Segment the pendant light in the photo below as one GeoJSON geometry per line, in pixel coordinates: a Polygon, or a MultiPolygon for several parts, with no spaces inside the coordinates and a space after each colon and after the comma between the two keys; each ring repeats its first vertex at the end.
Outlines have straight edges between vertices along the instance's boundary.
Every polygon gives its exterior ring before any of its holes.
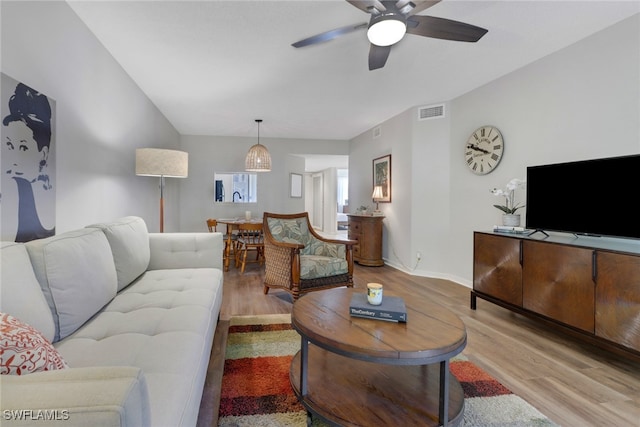
{"type": "Polygon", "coordinates": [[[258,143],[252,146],[247,153],[245,161],[245,170],[251,172],[267,172],[271,171],[271,157],[266,147],[260,144],[260,124],[263,119],[256,119],[255,121],[258,125],[258,143]]]}

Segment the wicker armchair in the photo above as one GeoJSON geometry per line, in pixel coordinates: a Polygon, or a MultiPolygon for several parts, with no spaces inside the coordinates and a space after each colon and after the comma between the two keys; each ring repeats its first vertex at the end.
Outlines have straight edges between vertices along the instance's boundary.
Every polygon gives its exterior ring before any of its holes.
{"type": "Polygon", "coordinates": [[[352,246],[357,242],[349,240],[336,240],[323,238],[314,231],[310,224],[307,212],[292,214],[278,214],[265,212],[263,218],[265,260],[266,268],[264,284],[264,294],[267,294],[270,288],[281,288],[292,294],[294,301],[298,299],[302,293],[344,286],[353,287],[353,263],[352,246]]]}

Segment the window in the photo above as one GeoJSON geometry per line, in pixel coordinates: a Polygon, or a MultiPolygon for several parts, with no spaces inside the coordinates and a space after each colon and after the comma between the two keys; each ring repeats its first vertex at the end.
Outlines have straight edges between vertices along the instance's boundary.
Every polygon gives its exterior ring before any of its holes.
{"type": "Polygon", "coordinates": [[[230,203],[257,203],[257,173],[249,173],[241,172],[239,173],[216,173],[214,177],[214,183],[215,189],[214,198],[215,202],[230,203]]]}

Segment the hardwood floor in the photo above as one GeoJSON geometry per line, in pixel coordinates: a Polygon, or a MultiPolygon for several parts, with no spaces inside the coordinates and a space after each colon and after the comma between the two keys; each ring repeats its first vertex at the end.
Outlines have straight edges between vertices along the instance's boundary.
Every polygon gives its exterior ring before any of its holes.
{"type": "MultiPolygon", "coordinates": [[[[364,290],[367,282],[379,282],[385,284],[385,291],[408,298],[413,293],[419,293],[448,308],[458,315],[467,326],[468,342],[463,354],[558,424],[565,427],[601,426],[640,427],[640,361],[626,358],[600,349],[570,336],[555,332],[540,323],[479,299],[476,312],[469,308],[470,289],[450,281],[412,276],[390,267],[363,267],[356,264],[354,276],[355,287],[364,290]]],[[[291,313],[292,299],[285,291],[272,290],[265,296],[262,291],[263,268],[252,264],[242,276],[233,266],[225,275],[223,304],[199,417],[198,426],[216,426],[220,384],[224,359],[224,346],[227,336],[228,321],[232,316],[258,314],[291,313]]]]}

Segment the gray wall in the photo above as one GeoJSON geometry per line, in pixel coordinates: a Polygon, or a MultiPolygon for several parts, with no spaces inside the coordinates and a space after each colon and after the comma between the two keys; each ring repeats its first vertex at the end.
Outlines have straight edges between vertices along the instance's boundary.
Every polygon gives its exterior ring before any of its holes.
{"type": "MultiPolygon", "coordinates": [[[[453,100],[447,100],[445,119],[418,121],[416,108],[412,108],[381,125],[382,137],[373,140],[371,132],[365,132],[352,141],[350,156],[350,197],[354,205],[371,203],[371,160],[381,155],[392,153],[393,201],[380,207],[386,213],[383,256],[388,263],[418,275],[447,278],[469,286],[472,280],[473,230],[489,230],[501,221],[501,212],[491,206],[500,201],[488,191],[494,187],[502,187],[512,178],[526,178],[526,166],[549,163],[640,153],[640,16],[637,15],[577,43],[453,100]],[[469,135],[477,128],[486,124],[496,125],[505,137],[505,154],[496,171],[484,176],[477,176],[468,171],[463,158],[463,147],[469,135]],[[416,265],[416,251],[422,252],[422,261],[416,265]]],[[[558,208],[558,215],[578,215],[589,213],[574,212],[567,206],[558,208]]],[[[551,191],[570,191],[573,184],[569,179],[551,191]]],[[[524,202],[527,193],[519,191],[516,198],[524,202]]]]}
{"type": "MultiPolygon", "coordinates": [[[[150,230],[157,231],[159,226],[159,179],[135,176],[135,147],[177,147],[180,141],[178,133],[97,40],[65,2],[0,2],[2,72],[55,99],[57,108],[56,137],[57,148],[56,233],[80,227],[92,222],[109,220],[126,215],[140,215],[147,221],[150,230]]],[[[167,180],[165,231],[175,231],[178,226],[178,188],[176,180],[167,180]]]]}
{"type": "Polygon", "coordinates": [[[266,146],[272,156],[272,172],[258,173],[258,203],[247,204],[214,203],[214,173],[219,172],[243,172],[245,156],[251,146],[257,143],[257,137],[251,138],[212,136],[181,136],[181,148],[190,153],[189,178],[180,181],[180,231],[204,231],[206,218],[218,218],[243,217],[248,209],[254,217],[261,217],[264,212],[294,213],[306,210],[304,198],[290,198],[289,193],[289,173],[304,174],[305,168],[304,154],[348,155],[349,141],[321,140],[304,140],[269,138],[260,137],[260,143],[266,146]]]}

